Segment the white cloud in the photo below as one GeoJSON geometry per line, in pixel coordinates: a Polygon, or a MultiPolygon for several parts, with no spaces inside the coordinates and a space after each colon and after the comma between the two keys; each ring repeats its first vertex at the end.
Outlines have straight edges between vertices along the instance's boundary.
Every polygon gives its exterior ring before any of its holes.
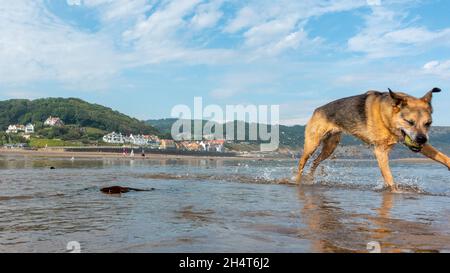
{"type": "Polygon", "coordinates": [[[442,64],[438,61],[431,61],[427,63],[423,66],[423,70],[430,71],[440,66],[442,64]]]}
{"type": "Polygon", "coordinates": [[[237,89],[236,89],[216,88],[218,89],[215,89],[210,92],[210,96],[216,99],[223,99],[231,97],[235,95],[241,91],[237,89]]]}
{"type": "Polygon", "coordinates": [[[83,4],[87,7],[92,8],[96,8],[100,9],[101,13],[101,18],[105,21],[131,20],[135,20],[140,17],[144,16],[144,14],[150,10],[155,3],[155,1],[143,0],[84,0],[83,4]]]}
{"type": "Polygon", "coordinates": [[[218,99],[225,99],[233,97],[240,94],[267,94],[272,92],[272,86],[273,84],[279,76],[277,73],[270,73],[267,71],[259,71],[255,69],[254,71],[237,71],[223,75],[219,81],[217,87],[208,94],[213,98],[218,99]]]}
{"type": "Polygon", "coordinates": [[[214,26],[223,14],[220,12],[215,11],[217,12],[204,12],[196,14],[192,19],[191,22],[192,27],[197,30],[207,28],[214,26]]]}
{"type": "Polygon", "coordinates": [[[5,92],[3,92],[3,96],[6,98],[11,99],[35,99],[40,98],[44,96],[45,95],[40,92],[31,91],[21,90],[9,90],[5,92]]]}
{"type": "MultiPolygon", "coordinates": [[[[189,63],[202,63],[213,64],[226,61],[233,57],[234,51],[226,49],[211,49],[200,47],[197,48],[189,45],[191,34],[189,29],[190,23],[184,18],[193,15],[201,0],[185,0],[183,1],[169,1],[146,18],[142,18],[137,22],[135,26],[123,33],[123,39],[131,44],[134,53],[129,55],[129,61],[135,66],[165,62],[178,61],[189,63]]],[[[211,21],[207,22],[196,22],[204,25],[198,25],[195,27],[202,27],[211,26],[211,21]]],[[[205,7],[199,7],[200,10],[205,10],[205,7]]]]}
{"type": "Polygon", "coordinates": [[[294,27],[296,23],[295,18],[283,18],[272,20],[262,24],[255,26],[251,28],[244,34],[245,40],[245,45],[249,47],[261,46],[276,39],[279,39],[290,32],[294,27]]]}
{"type": "Polygon", "coordinates": [[[160,8],[146,18],[142,19],[130,30],[124,33],[124,38],[131,40],[144,40],[150,43],[158,43],[157,39],[166,39],[174,35],[179,28],[183,27],[186,23],[183,19],[184,16],[193,11],[195,7],[200,1],[198,0],[187,0],[183,1],[172,1],[160,8]]]}
{"type": "Polygon", "coordinates": [[[293,32],[287,35],[280,40],[270,48],[270,54],[276,54],[290,48],[293,49],[297,48],[302,40],[307,38],[306,37],[306,33],[302,30],[294,32],[293,32]]]}
{"type": "Polygon", "coordinates": [[[81,0],[68,0],[66,1],[69,6],[80,6],[81,4],[81,0]]]}
{"type": "MultiPolygon", "coordinates": [[[[169,61],[182,61],[193,63],[218,63],[232,58],[232,51],[224,49],[189,48],[179,36],[180,30],[187,27],[188,22],[183,18],[193,11],[200,0],[166,1],[148,16],[144,15],[154,3],[146,0],[85,0],[79,3],[89,8],[95,8],[99,10],[100,17],[103,21],[100,30],[96,32],[86,32],[61,19],[47,9],[44,1],[18,0],[5,5],[0,5],[0,73],[0,84],[22,84],[35,81],[56,81],[62,83],[68,87],[88,89],[103,89],[109,87],[112,80],[127,68],[169,61]],[[127,31],[118,35],[117,30],[124,27],[127,31]],[[129,21],[123,25],[123,20],[129,21]]],[[[199,6],[198,12],[206,14],[216,6],[199,6]]],[[[200,20],[203,25],[212,23],[200,20]]]]}
{"type": "Polygon", "coordinates": [[[0,6],[0,49],[0,83],[18,83],[32,81],[40,81],[55,80],[79,86],[90,85],[97,88],[101,84],[98,80],[112,77],[118,73],[120,60],[114,51],[109,38],[101,35],[92,35],[80,32],[65,24],[46,10],[40,1],[27,1],[23,0],[10,2],[7,6],[0,6]]]}
{"type": "Polygon", "coordinates": [[[190,25],[193,29],[197,31],[202,29],[214,27],[223,16],[224,14],[220,9],[223,3],[223,0],[217,0],[206,3],[201,4],[197,6],[195,13],[191,20],[190,25]]]}
{"type": "Polygon", "coordinates": [[[319,39],[309,39],[307,34],[304,30],[297,27],[297,20],[293,17],[287,17],[285,18],[275,19],[253,27],[244,33],[245,42],[244,43],[244,48],[248,52],[247,57],[251,60],[278,55],[289,49],[297,49],[301,47],[304,49],[312,48],[311,45],[314,44],[318,45],[319,39]]]}
{"type": "Polygon", "coordinates": [[[367,4],[370,6],[380,6],[381,4],[381,0],[367,0],[367,4]]]}
{"type": "MultiPolygon", "coordinates": [[[[426,48],[435,43],[441,45],[449,42],[450,30],[432,31],[425,28],[405,25],[402,14],[389,10],[383,1],[369,0],[304,1],[282,0],[275,6],[271,0],[252,0],[244,2],[226,2],[237,8],[235,13],[225,12],[224,0],[182,0],[68,0],[68,5],[82,5],[97,12],[100,24],[96,30],[88,32],[78,28],[70,21],[66,21],[47,10],[47,0],[17,0],[0,6],[0,84],[14,84],[38,81],[57,81],[69,86],[91,89],[105,88],[126,69],[169,62],[188,64],[214,64],[245,63],[279,56],[287,51],[308,52],[322,45],[323,41],[320,37],[313,37],[303,28],[310,19],[329,13],[352,10],[369,5],[373,11],[371,15],[366,17],[366,27],[349,41],[349,50],[366,53],[369,57],[394,56],[400,55],[409,50],[426,48]],[[209,36],[213,31],[215,35],[223,35],[236,43],[208,47],[209,36]]],[[[237,86],[226,84],[215,87],[228,97],[251,88],[251,84],[237,86]]],[[[221,93],[212,90],[212,95],[221,93]]]]}
{"type": "Polygon", "coordinates": [[[296,125],[303,125],[307,123],[311,117],[314,110],[322,105],[323,105],[330,101],[326,99],[305,99],[303,100],[291,101],[280,104],[280,113],[281,117],[280,124],[285,125],[291,126],[296,125]]]}
{"type": "Polygon", "coordinates": [[[442,61],[438,61],[434,60],[436,61],[431,61],[427,63],[423,66],[423,69],[424,73],[433,75],[446,79],[450,78],[450,60],[442,61]]]}
{"type": "Polygon", "coordinates": [[[236,12],[235,16],[231,18],[225,26],[224,31],[234,33],[262,25],[270,21],[276,20],[280,20],[284,18],[292,18],[298,22],[309,19],[309,18],[321,16],[328,13],[347,11],[370,5],[366,0],[337,0],[331,1],[325,0],[305,1],[279,0],[276,5],[270,0],[252,0],[245,4],[236,12]]]}
{"type": "Polygon", "coordinates": [[[247,6],[241,9],[240,9],[237,15],[224,29],[225,32],[234,33],[242,29],[250,26],[254,24],[254,22],[260,21],[259,20],[259,18],[257,14],[251,7],[247,6]]]}
{"type": "Polygon", "coordinates": [[[273,1],[265,0],[258,0],[256,1],[250,1],[236,12],[236,15],[228,21],[224,28],[224,32],[234,34],[243,32],[244,37],[244,45],[250,54],[249,59],[252,60],[269,56],[275,56],[280,54],[289,49],[303,49],[309,52],[311,48],[317,48],[321,41],[320,37],[309,37],[302,27],[307,23],[310,18],[318,17],[328,13],[352,10],[358,8],[369,5],[365,0],[347,0],[327,1],[323,0],[311,1],[299,1],[281,0],[274,6],[273,1]]]}
{"type": "Polygon", "coordinates": [[[381,6],[373,5],[371,14],[365,17],[365,27],[356,35],[348,40],[348,50],[365,54],[370,58],[379,58],[392,57],[406,55],[417,55],[424,51],[437,46],[450,46],[450,28],[440,30],[432,31],[420,26],[409,26],[413,23],[406,21],[407,12],[402,11],[396,11],[390,8],[385,5],[381,6]]]}

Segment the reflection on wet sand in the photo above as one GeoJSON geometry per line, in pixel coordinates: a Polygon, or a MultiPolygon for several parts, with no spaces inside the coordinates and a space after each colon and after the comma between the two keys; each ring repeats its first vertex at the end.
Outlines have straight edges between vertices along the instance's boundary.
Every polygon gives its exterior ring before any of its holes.
{"type": "MultiPolygon", "coordinates": [[[[374,242],[379,243],[382,252],[435,252],[446,251],[450,245],[450,235],[444,230],[438,229],[429,223],[392,218],[391,211],[395,208],[397,200],[405,197],[388,192],[381,192],[381,203],[374,214],[364,213],[351,213],[355,208],[344,208],[337,199],[330,198],[330,194],[313,186],[301,186],[298,190],[298,197],[302,205],[301,212],[301,218],[308,228],[303,234],[311,241],[311,252],[368,252],[368,242],[374,242]]],[[[399,202],[398,206],[403,205],[399,202]]]]}
{"type": "Polygon", "coordinates": [[[194,210],[194,206],[190,205],[191,206],[186,206],[177,211],[177,218],[195,222],[206,222],[204,223],[210,222],[214,220],[212,216],[214,215],[214,210],[210,209],[200,210],[194,210]]]}
{"type": "MultiPolygon", "coordinates": [[[[398,219],[391,216],[391,210],[395,207],[398,196],[390,193],[384,193],[382,200],[382,205],[378,210],[378,214],[374,216],[367,216],[375,228],[368,230],[372,239],[381,243],[382,252],[436,252],[447,251],[450,246],[450,239],[448,229],[441,229],[434,226],[434,220],[431,218],[424,220],[423,218],[418,221],[411,221],[404,219],[398,219]]],[[[398,202],[398,205],[403,205],[398,202]]]]}
{"type": "MultiPolygon", "coordinates": [[[[374,227],[370,230],[369,235],[372,241],[379,243],[381,248],[381,243],[383,243],[383,248],[387,247],[389,239],[388,237],[392,234],[392,231],[386,223],[391,217],[391,211],[394,205],[394,193],[384,192],[382,195],[382,202],[380,207],[376,210],[377,216],[369,218],[374,227]]],[[[395,245],[391,252],[399,252],[399,249],[395,249],[395,245]]]]}
{"type": "Polygon", "coordinates": [[[309,186],[300,186],[298,189],[298,195],[299,199],[303,205],[301,209],[301,218],[307,229],[303,232],[304,236],[311,241],[311,252],[344,252],[353,250],[347,246],[350,242],[355,240],[355,235],[347,224],[343,223],[350,217],[344,210],[340,208],[338,203],[333,201],[326,197],[320,189],[316,190],[313,186],[307,185],[309,186]]]}

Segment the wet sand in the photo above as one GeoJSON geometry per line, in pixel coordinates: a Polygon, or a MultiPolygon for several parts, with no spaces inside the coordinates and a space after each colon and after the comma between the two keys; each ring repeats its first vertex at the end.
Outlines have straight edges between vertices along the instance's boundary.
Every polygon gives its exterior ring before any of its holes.
{"type": "Polygon", "coordinates": [[[79,241],[83,252],[368,252],[368,246],[379,244],[381,252],[448,252],[450,248],[450,187],[448,183],[448,170],[438,165],[421,162],[393,162],[393,170],[397,181],[406,192],[394,195],[376,188],[382,181],[375,161],[330,160],[320,169],[314,185],[295,186],[288,182],[295,169],[295,160],[245,160],[181,158],[155,158],[147,160],[138,160],[110,157],[77,158],[73,162],[67,157],[49,157],[0,154],[0,252],[65,252],[68,241],[79,241]],[[100,193],[100,187],[116,185],[140,188],[156,188],[151,192],[133,192],[112,196],[100,193]],[[47,166],[55,166],[52,171],[47,166]]]}
{"type": "MultiPolygon", "coordinates": [[[[6,149],[0,148],[0,155],[8,156],[24,156],[37,157],[60,158],[95,158],[99,159],[106,158],[132,158],[128,155],[123,155],[122,153],[100,152],[69,152],[62,149],[44,149],[34,150],[12,149],[6,149]]],[[[204,156],[182,155],[166,154],[146,153],[144,158],[140,153],[136,152],[133,158],[136,159],[160,159],[183,158],[215,159],[219,158],[224,159],[260,159],[264,160],[266,158],[258,157],[241,157],[237,156],[231,157],[204,156]]]]}

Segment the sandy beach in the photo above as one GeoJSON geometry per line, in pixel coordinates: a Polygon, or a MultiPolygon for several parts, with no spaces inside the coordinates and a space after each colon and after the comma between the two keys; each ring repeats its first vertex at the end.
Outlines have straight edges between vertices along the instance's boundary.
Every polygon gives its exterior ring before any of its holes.
{"type": "MultiPolygon", "coordinates": [[[[82,158],[132,158],[128,155],[123,155],[122,153],[100,152],[80,152],[64,151],[64,149],[41,149],[35,150],[13,149],[0,149],[0,155],[8,155],[40,157],[58,158],[72,158],[70,157],[82,158]]],[[[226,157],[204,156],[183,155],[165,154],[146,153],[144,158],[140,153],[136,153],[133,158],[140,159],[159,159],[182,158],[195,158],[212,159],[216,158],[229,159],[245,159],[252,158],[259,159],[259,157],[226,157]]]]}
{"type": "MultiPolygon", "coordinates": [[[[99,159],[104,158],[130,158],[130,155],[123,155],[122,153],[100,152],[78,152],[66,151],[62,148],[40,149],[36,150],[14,149],[10,149],[0,148],[0,155],[41,157],[58,158],[95,158],[99,159]]],[[[146,153],[144,158],[137,152],[133,158],[138,159],[170,159],[179,158],[202,159],[209,159],[213,160],[217,159],[238,160],[280,160],[297,161],[288,157],[273,157],[266,155],[257,156],[255,155],[247,155],[225,156],[221,157],[213,156],[183,155],[146,153]]],[[[424,157],[425,158],[408,158],[390,159],[393,162],[430,163],[434,161],[424,157]]],[[[336,158],[329,160],[351,161],[355,160],[360,161],[374,161],[374,159],[344,159],[336,158]]]]}

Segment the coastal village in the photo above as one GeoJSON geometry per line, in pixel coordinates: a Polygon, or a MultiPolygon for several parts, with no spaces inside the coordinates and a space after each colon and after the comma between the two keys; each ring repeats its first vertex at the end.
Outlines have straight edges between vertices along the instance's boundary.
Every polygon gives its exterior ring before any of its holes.
{"type": "Polygon", "coordinates": [[[218,152],[225,152],[224,146],[225,142],[224,140],[213,140],[191,141],[176,141],[168,139],[161,139],[154,135],[135,135],[131,134],[127,136],[120,133],[113,132],[106,135],[102,138],[103,142],[111,144],[132,144],[138,146],[153,148],[158,149],[171,149],[176,150],[195,151],[218,152]]]}
{"type": "MultiPolygon", "coordinates": [[[[186,141],[175,141],[171,139],[162,139],[155,135],[131,134],[127,135],[120,132],[110,132],[102,137],[101,141],[99,144],[103,146],[109,146],[135,147],[162,150],[170,150],[206,152],[216,152],[221,153],[225,152],[225,140],[206,139],[199,141],[186,141]]],[[[26,140],[30,139],[33,134],[35,134],[35,125],[30,123],[24,124],[11,124],[5,132],[9,135],[13,134],[21,136],[26,140]]],[[[49,116],[42,124],[46,127],[61,127],[65,126],[64,122],[58,117],[49,116]]],[[[28,146],[24,143],[20,143],[16,144],[5,144],[3,148],[14,148],[12,147],[22,148],[28,146]]]]}

